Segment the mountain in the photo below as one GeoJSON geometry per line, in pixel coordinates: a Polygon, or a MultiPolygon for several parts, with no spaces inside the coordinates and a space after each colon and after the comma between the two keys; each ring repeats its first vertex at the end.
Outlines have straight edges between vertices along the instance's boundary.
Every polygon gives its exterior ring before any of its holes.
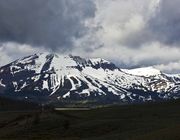
{"type": "Polygon", "coordinates": [[[180,97],[180,75],[169,75],[162,72],[152,67],[142,68],[129,70],[125,69],[121,69],[114,64],[110,62],[100,58],[92,59],[85,59],[78,56],[66,55],[62,55],[43,53],[39,53],[15,61],[11,63],[0,68],[0,95],[12,98],[20,99],[29,100],[36,102],[53,102],[70,101],[68,102],[77,101],[82,101],[80,102],[91,101],[101,103],[112,103],[116,102],[121,103],[130,103],[150,101],[166,100],[171,99],[176,99],[180,97]]]}

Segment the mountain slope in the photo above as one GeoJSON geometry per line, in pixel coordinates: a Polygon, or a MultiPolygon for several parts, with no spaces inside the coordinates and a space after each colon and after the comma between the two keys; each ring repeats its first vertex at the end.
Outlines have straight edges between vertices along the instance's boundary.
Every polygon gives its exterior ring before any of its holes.
{"type": "Polygon", "coordinates": [[[179,98],[180,82],[180,76],[167,75],[163,73],[158,70],[151,68],[144,68],[133,70],[122,70],[116,66],[112,63],[100,58],[92,59],[84,59],[80,57],[71,55],[67,56],[54,54],[43,53],[29,56],[15,61],[7,65],[0,68],[0,91],[2,96],[9,96],[15,98],[23,99],[27,99],[35,101],[41,101],[45,99],[47,101],[53,101],[51,102],[66,100],[95,100],[98,102],[142,102],[152,100],[170,99],[179,98]]]}

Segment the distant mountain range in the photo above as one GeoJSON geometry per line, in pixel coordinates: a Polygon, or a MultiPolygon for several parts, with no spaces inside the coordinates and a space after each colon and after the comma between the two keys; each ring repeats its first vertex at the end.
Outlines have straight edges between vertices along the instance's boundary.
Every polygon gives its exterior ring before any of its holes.
{"type": "Polygon", "coordinates": [[[53,102],[70,101],[68,102],[77,101],[84,102],[91,101],[99,103],[136,103],[150,101],[155,101],[172,99],[176,99],[180,97],[180,75],[172,75],[166,74],[152,67],[148,67],[128,70],[126,69],[121,69],[114,64],[110,62],[100,58],[90,59],[85,59],[78,56],[66,55],[67,56],[62,55],[43,53],[35,54],[15,61],[0,68],[0,96],[4,96],[16,99],[30,100],[36,102],[47,102],[45,103],[53,102]]]}

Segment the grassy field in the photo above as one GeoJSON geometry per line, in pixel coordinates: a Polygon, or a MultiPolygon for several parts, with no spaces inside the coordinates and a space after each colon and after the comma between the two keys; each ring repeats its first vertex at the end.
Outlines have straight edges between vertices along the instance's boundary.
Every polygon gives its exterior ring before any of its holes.
{"type": "Polygon", "coordinates": [[[0,111],[0,140],[42,140],[107,140],[180,140],[180,102],[176,100],[176,102],[158,103],[140,105],[118,106],[102,108],[92,109],[93,110],[79,111],[76,110],[72,111],[60,111],[46,110],[42,112],[37,110],[31,111],[0,111]]]}

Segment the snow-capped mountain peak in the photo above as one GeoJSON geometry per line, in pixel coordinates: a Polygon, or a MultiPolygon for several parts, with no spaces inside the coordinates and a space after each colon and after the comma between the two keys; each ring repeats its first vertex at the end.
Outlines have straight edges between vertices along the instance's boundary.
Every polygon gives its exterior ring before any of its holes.
{"type": "Polygon", "coordinates": [[[126,73],[139,76],[143,76],[147,77],[154,76],[162,74],[162,72],[160,70],[156,69],[153,67],[143,67],[143,68],[129,69],[130,70],[126,69],[122,69],[122,71],[126,72],[126,73]]]}
{"type": "Polygon", "coordinates": [[[0,68],[0,94],[2,95],[11,96],[19,98],[23,98],[25,97],[32,100],[36,100],[36,96],[40,97],[47,100],[59,101],[64,100],[91,100],[107,102],[121,101],[122,102],[136,102],[153,100],[162,99],[179,98],[180,84],[180,76],[167,75],[156,69],[152,67],[141,68],[137,69],[126,70],[118,68],[116,65],[106,60],[100,58],[90,59],[85,59],[78,56],[67,55],[63,55],[44,53],[39,53],[15,61],[11,63],[0,68]]]}

